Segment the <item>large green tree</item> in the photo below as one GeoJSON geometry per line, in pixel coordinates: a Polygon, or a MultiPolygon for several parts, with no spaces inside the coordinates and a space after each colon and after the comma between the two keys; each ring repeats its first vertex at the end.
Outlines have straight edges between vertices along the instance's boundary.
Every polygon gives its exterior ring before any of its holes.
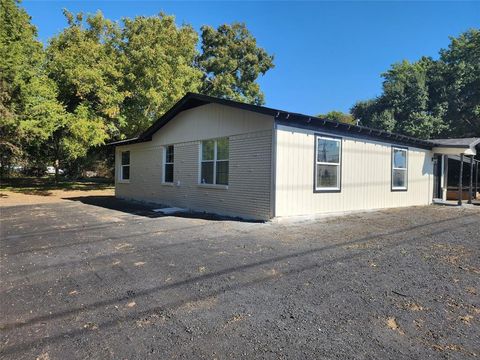
{"type": "Polygon", "coordinates": [[[372,101],[358,103],[351,109],[355,118],[359,119],[362,124],[386,130],[423,138],[428,138],[440,134],[446,127],[443,117],[445,113],[445,108],[430,98],[431,91],[430,73],[436,71],[436,64],[431,58],[423,58],[414,64],[406,61],[392,65],[391,69],[384,73],[383,94],[378,98],[372,101]]]}
{"type": "Polygon", "coordinates": [[[447,109],[445,119],[448,124],[451,134],[457,136],[480,136],[480,29],[473,29],[462,34],[456,38],[451,37],[451,42],[448,48],[440,51],[440,56],[439,65],[442,76],[443,84],[439,84],[440,93],[437,95],[447,109]]]}
{"type": "Polygon", "coordinates": [[[123,74],[119,56],[119,45],[120,29],[118,25],[104,18],[100,12],[93,15],[74,14],[64,11],[68,26],[59,34],[51,39],[46,51],[47,55],[46,67],[50,78],[58,85],[58,99],[67,111],[67,116],[61,127],[55,130],[48,144],[49,153],[56,164],[63,161],[63,165],[81,157],[85,157],[90,149],[104,144],[106,140],[121,136],[121,132],[126,123],[124,114],[122,114],[122,105],[127,93],[123,88],[123,74]]]}
{"type": "Polygon", "coordinates": [[[121,46],[125,77],[125,89],[128,95],[124,103],[125,115],[128,121],[125,131],[126,136],[137,134],[149,126],[187,92],[196,92],[256,104],[264,104],[264,97],[257,82],[258,77],[273,67],[273,57],[257,45],[256,40],[244,24],[222,25],[215,29],[209,26],[201,27],[200,52],[196,49],[200,39],[195,30],[189,25],[176,26],[174,17],[161,14],[153,17],[137,17],[133,19],[125,19],[121,39],[121,46]]]}
{"type": "Polygon", "coordinates": [[[264,96],[257,81],[258,77],[274,67],[273,56],[268,54],[263,48],[257,46],[256,40],[243,23],[235,23],[231,25],[224,24],[215,29],[209,26],[202,26],[201,31],[201,53],[197,60],[197,66],[203,73],[201,92],[209,95],[228,98],[239,101],[260,105],[264,104],[264,96]]]}
{"type": "Polygon", "coordinates": [[[166,111],[187,92],[195,92],[199,91],[201,79],[201,73],[194,65],[194,61],[197,54],[196,46],[198,41],[198,35],[190,25],[177,26],[174,17],[161,14],[153,17],[137,17],[133,19],[124,19],[124,25],[121,35],[120,47],[124,77],[124,89],[128,95],[123,103],[124,114],[128,121],[123,129],[124,135],[129,136],[136,134],[144,130],[166,111]]]}
{"type": "Polygon", "coordinates": [[[0,144],[2,163],[13,162],[13,155],[43,166],[47,164],[62,165],[88,163],[82,160],[107,141],[124,138],[142,132],[187,92],[197,92],[259,104],[263,103],[263,95],[257,82],[258,77],[273,67],[272,57],[257,45],[254,38],[243,24],[222,25],[217,29],[203,26],[201,36],[189,25],[176,25],[174,16],[163,15],[125,19],[120,23],[111,22],[99,12],[93,15],[73,14],[64,10],[68,26],[50,40],[46,49],[37,39],[37,32],[28,15],[19,5],[18,0],[0,0],[0,144]]]}
{"type": "Polygon", "coordinates": [[[352,115],[364,125],[383,129],[421,138],[432,138],[442,136],[456,137],[480,136],[480,30],[471,30],[456,38],[452,38],[448,49],[440,51],[440,60],[424,57],[413,63],[406,61],[392,65],[390,69],[382,75],[384,78],[382,94],[377,98],[356,103],[351,110],[352,115]]]}
{"type": "Polygon", "coordinates": [[[356,125],[356,121],[352,115],[347,113],[344,113],[340,111],[333,110],[325,114],[320,114],[316,117],[323,118],[334,121],[339,122],[356,125]]]}
{"type": "Polygon", "coordinates": [[[44,66],[45,57],[42,44],[38,41],[36,29],[31,23],[28,14],[19,7],[18,1],[8,0],[0,0],[0,140],[2,170],[12,162],[20,162],[30,156],[23,150],[29,147],[37,147],[49,140],[56,129],[62,126],[66,115],[62,106],[57,100],[57,89],[54,82],[47,77],[44,66]]]}
{"type": "Polygon", "coordinates": [[[94,122],[102,122],[104,130],[109,137],[117,136],[125,122],[125,118],[121,111],[121,107],[127,93],[122,90],[123,75],[119,59],[118,42],[120,31],[118,25],[104,18],[100,12],[86,16],[80,13],[75,15],[64,10],[68,25],[61,33],[51,39],[47,48],[47,67],[50,78],[54,80],[58,87],[60,100],[70,114],[81,113],[80,118],[94,122]]]}

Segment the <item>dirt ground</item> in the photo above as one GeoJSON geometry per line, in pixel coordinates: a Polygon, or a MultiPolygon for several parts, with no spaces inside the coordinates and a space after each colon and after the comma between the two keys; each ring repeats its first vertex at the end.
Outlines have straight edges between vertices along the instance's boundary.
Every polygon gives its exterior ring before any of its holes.
{"type": "Polygon", "coordinates": [[[107,196],[76,197],[62,202],[1,208],[0,314],[0,359],[235,359],[474,359],[480,357],[480,207],[466,208],[433,206],[385,210],[312,221],[281,223],[255,223],[169,216],[159,216],[148,208],[119,201],[107,196]]]}

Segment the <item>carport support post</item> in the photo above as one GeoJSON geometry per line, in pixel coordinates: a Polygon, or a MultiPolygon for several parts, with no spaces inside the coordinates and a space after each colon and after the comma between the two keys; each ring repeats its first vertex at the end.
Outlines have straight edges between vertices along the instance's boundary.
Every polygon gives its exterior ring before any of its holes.
{"type": "Polygon", "coordinates": [[[468,204],[472,204],[473,182],[473,174],[474,174],[473,170],[474,162],[474,158],[472,154],[470,157],[470,180],[469,189],[468,204]]]}
{"type": "Polygon", "coordinates": [[[442,193],[442,198],[445,202],[447,200],[448,184],[448,159],[449,159],[448,155],[444,155],[444,159],[443,164],[444,162],[444,168],[443,177],[444,177],[442,193]]]}
{"type": "Polygon", "coordinates": [[[462,205],[463,188],[463,184],[462,180],[463,176],[463,163],[464,153],[460,154],[460,170],[459,174],[458,193],[458,205],[462,205]]]}
{"type": "Polygon", "coordinates": [[[475,199],[477,199],[478,187],[478,169],[480,162],[480,161],[475,161],[476,163],[476,167],[475,165],[476,170],[475,181],[475,199]]]}

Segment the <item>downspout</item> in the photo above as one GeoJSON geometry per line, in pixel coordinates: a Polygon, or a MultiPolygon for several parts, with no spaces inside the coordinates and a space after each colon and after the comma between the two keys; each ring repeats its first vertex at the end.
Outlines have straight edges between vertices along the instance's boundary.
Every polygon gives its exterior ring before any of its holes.
{"type": "Polygon", "coordinates": [[[472,204],[473,182],[473,176],[474,172],[473,171],[474,161],[474,157],[472,154],[470,157],[470,176],[469,191],[468,200],[468,204],[472,204]]]}

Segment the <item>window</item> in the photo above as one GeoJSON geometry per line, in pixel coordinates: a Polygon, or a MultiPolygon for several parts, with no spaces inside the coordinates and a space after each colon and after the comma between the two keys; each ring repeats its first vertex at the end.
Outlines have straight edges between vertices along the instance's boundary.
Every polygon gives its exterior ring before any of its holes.
{"type": "Polygon", "coordinates": [[[164,177],[163,182],[168,183],[173,183],[174,171],[174,147],[173,145],[169,145],[164,147],[164,177]]]}
{"type": "Polygon", "coordinates": [[[315,191],[340,191],[341,167],[341,138],[317,136],[316,141],[315,168],[315,191]]]}
{"type": "Polygon", "coordinates": [[[228,185],[229,169],[229,142],[228,138],[221,138],[216,140],[208,140],[202,141],[201,158],[201,168],[200,183],[203,184],[228,185]]]}
{"type": "Polygon", "coordinates": [[[407,149],[405,148],[392,147],[392,190],[407,190],[407,179],[408,181],[407,174],[407,149]]]}
{"type": "Polygon", "coordinates": [[[130,151],[125,151],[121,152],[121,170],[120,179],[124,181],[128,181],[130,178],[130,151]]]}

